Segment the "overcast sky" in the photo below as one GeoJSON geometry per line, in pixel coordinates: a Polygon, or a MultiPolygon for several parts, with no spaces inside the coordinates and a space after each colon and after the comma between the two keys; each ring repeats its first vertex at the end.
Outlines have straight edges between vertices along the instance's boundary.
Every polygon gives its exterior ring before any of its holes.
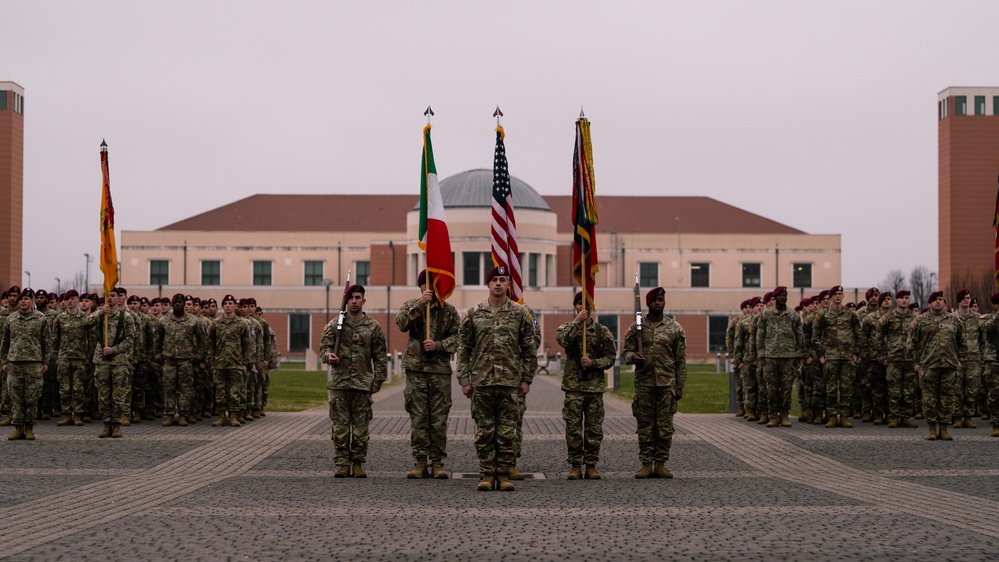
{"type": "Polygon", "coordinates": [[[948,86],[999,86],[998,2],[843,1],[829,2],[555,2],[187,2],[36,2],[0,0],[0,77],[25,87],[24,264],[36,288],[51,288],[84,268],[84,253],[99,254],[99,143],[107,138],[118,230],[151,230],[256,193],[418,193],[423,110],[432,104],[436,163],[440,177],[492,164],[496,104],[503,108],[510,172],[544,194],[570,194],[574,122],[582,106],[591,122],[598,195],[705,195],[814,234],[842,234],[843,283],[851,287],[880,283],[890,268],[937,267],[937,93],[948,86]]]}

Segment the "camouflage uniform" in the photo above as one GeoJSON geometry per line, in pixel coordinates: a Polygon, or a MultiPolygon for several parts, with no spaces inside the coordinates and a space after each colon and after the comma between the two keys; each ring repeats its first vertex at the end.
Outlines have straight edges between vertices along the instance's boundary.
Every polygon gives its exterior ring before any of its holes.
{"type": "Polygon", "coordinates": [[[886,370],[887,352],[886,341],[881,322],[882,317],[886,315],[880,309],[865,316],[862,321],[861,336],[859,343],[859,354],[861,358],[863,376],[859,378],[862,412],[871,419],[865,417],[865,421],[877,421],[889,416],[888,404],[886,370]]]}
{"type": "Polygon", "coordinates": [[[131,366],[128,377],[128,390],[124,407],[125,418],[130,419],[132,411],[142,409],[144,405],[142,394],[145,384],[144,373],[142,366],[147,357],[145,337],[146,332],[142,315],[125,308],[125,312],[131,319],[134,329],[134,339],[131,357],[131,366]],[[138,407],[134,404],[136,393],[139,397],[138,407]]]}
{"type": "Polygon", "coordinates": [[[964,331],[960,322],[954,315],[928,312],[917,317],[908,340],[909,355],[915,358],[923,393],[923,413],[928,423],[933,424],[950,425],[955,411],[958,358],[961,348],[964,344],[964,331]]]}
{"type": "Polygon", "coordinates": [[[758,314],[753,314],[738,323],[735,339],[735,353],[738,364],[743,365],[740,376],[743,385],[744,407],[747,411],[747,415],[759,413],[760,389],[757,383],[756,371],[757,369],[755,352],[755,346],[752,341],[752,327],[758,314]]]}
{"type": "Polygon", "coordinates": [[[50,323],[44,314],[36,311],[29,311],[26,315],[17,310],[7,316],[0,333],[0,364],[7,373],[7,384],[11,409],[12,426],[33,426],[40,397],[42,392],[43,378],[42,367],[48,365],[52,356],[50,323]]]}
{"type": "Polygon", "coordinates": [[[824,369],[825,381],[826,411],[829,416],[848,416],[851,402],[855,372],[854,357],[857,351],[857,344],[860,334],[860,324],[855,312],[845,307],[836,310],[831,307],[817,314],[813,328],[813,343],[819,346],[820,356],[825,358],[824,369]]]}
{"type": "MultiPolygon", "coordinates": [[[[380,325],[366,313],[356,321],[346,315],[344,319],[337,365],[331,367],[328,382],[330,394],[330,416],[333,423],[332,434],[335,450],[334,461],[337,466],[345,466],[354,463],[365,463],[369,438],[369,424],[372,417],[372,393],[379,391],[387,376],[387,358],[386,337],[380,325]]],[[[323,362],[327,363],[335,345],[337,320],[332,320],[325,328],[321,344],[320,353],[323,362]]]]}
{"type": "Polygon", "coordinates": [[[516,462],[516,436],[519,407],[517,399],[520,383],[532,383],[537,370],[537,355],[531,314],[522,306],[508,299],[502,306],[493,307],[485,300],[469,310],[461,324],[457,363],[459,382],[462,386],[472,385],[473,389],[471,408],[476,427],[475,443],[481,474],[486,475],[507,475],[516,462]]]}
{"type": "Polygon", "coordinates": [[[584,464],[590,466],[597,465],[603,435],[602,426],[605,414],[603,396],[606,386],[604,371],[614,365],[616,352],[613,335],[607,327],[591,320],[586,327],[587,356],[594,361],[594,366],[584,370],[580,364],[582,353],[583,323],[573,320],[560,325],[556,333],[556,342],[566,350],[566,361],[563,372],[561,387],[565,394],[562,413],[566,428],[566,441],[568,452],[567,462],[571,465],[584,464]]]}
{"type": "Polygon", "coordinates": [[[165,414],[171,419],[176,413],[185,418],[193,417],[195,399],[194,376],[194,361],[200,361],[206,350],[206,334],[200,322],[192,315],[185,313],[179,317],[169,312],[160,318],[155,353],[162,357],[165,414]]]}
{"type": "Polygon", "coordinates": [[[979,405],[983,416],[988,415],[994,430],[999,430],[999,350],[999,315],[992,311],[984,322],[982,335],[983,343],[983,353],[984,365],[982,381],[986,388],[987,403],[979,405]]]}
{"type": "MultiPolygon", "coordinates": [[[[197,418],[210,414],[213,407],[215,395],[215,384],[209,363],[210,355],[207,349],[200,354],[199,361],[194,365],[195,381],[195,401],[192,407],[197,418]]],[[[213,322],[207,317],[196,314],[195,315],[204,332],[206,341],[213,322]]]]}
{"type": "Polygon", "coordinates": [[[739,324],[746,315],[734,317],[730,322],[726,331],[726,353],[730,360],[733,371],[733,376],[736,386],[736,397],[738,409],[743,412],[745,406],[744,399],[744,391],[743,382],[740,370],[738,366],[740,362],[736,354],[736,334],[739,324]]]}
{"type": "Polygon", "coordinates": [[[235,315],[233,318],[219,317],[213,322],[208,334],[208,357],[214,379],[215,401],[220,415],[234,414],[239,407],[239,389],[242,383],[243,373],[249,362],[250,334],[248,325],[235,315]]]}
{"type": "Polygon", "coordinates": [[[787,414],[791,407],[791,394],[794,381],[795,366],[803,355],[805,346],[801,318],[792,308],[788,307],[781,311],[775,306],[764,311],[760,316],[756,339],[760,356],[764,361],[764,375],[766,386],[770,418],[774,419],[787,414]]]}
{"type": "Polygon", "coordinates": [[[912,323],[917,316],[907,308],[902,312],[896,307],[887,314],[879,318],[880,330],[884,343],[888,365],[886,371],[886,380],[888,400],[888,413],[891,418],[907,418],[914,416],[915,394],[917,379],[914,368],[913,356],[909,354],[908,341],[912,323]]]}
{"type": "Polygon", "coordinates": [[[147,351],[149,375],[146,399],[147,412],[155,412],[155,415],[160,415],[164,408],[163,369],[163,359],[156,347],[161,327],[159,320],[162,316],[156,317],[150,316],[147,328],[147,351]]]}
{"type": "Polygon", "coordinates": [[[250,354],[250,361],[244,381],[243,392],[241,402],[241,410],[258,410],[260,405],[256,402],[258,394],[262,395],[261,374],[259,367],[264,355],[264,338],[262,324],[253,316],[245,316],[245,320],[249,323],[252,343],[250,354]]]}
{"type": "MultiPolygon", "coordinates": [[[[46,364],[47,368],[43,375],[43,381],[42,394],[39,399],[39,409],[42,415],[42,419],[49,419],[49,414],[59,410],[60,402],[59,382],[57,376],[56,355],[56,351],[53,346],[49,360],[46,364]]],[[[50,336],[58,314],[58,304],[54,302],[55,295],[52,295],[48,305],[43,312],[49,324],[50,332],[50,336]]]]}
{"type": "Polygon", "coordinates": [[[76,414],[81,416],[85,410],[85,381],[87,373],[87,363],[93,353],[92,327],[88,327],[87,317],[80,311],[74,314],[63,312],[57,318],[53,332],[53,349],[57,356],[57,367],[62,411],[64,415],[76,414]]]}
{"type": "Polygon", "coordinates": [[[806,377],[806,399],[812,411],[812,423],[823,423],[826,403],[824,366],[819,359],[821,347],[814,339],[814,325],[819,311],[808,313],[803,320],[803,332],[807,337],[806,344],[808,353],[804,370],[808,373],[806,377]]]}
{"type": "Polygon", "coordinates": [[[411,448],[414,459],[428,459],[433,462],[443,461],[447,456],[447,432],[448,416],[452,405],[450,356],[457,351],[460,322],[457,311],[453,305],[445,303],[443,309],[435,297],[430,304],[430,338],[425,335],[427,321],[426,312],[427,304],[421,304],[419,299],[408,300],[400,307],[396,319],[397,328],[409,335],[403,365],[406,371],[405,407],[410,416],[411,428],[411,448]],[[437,341],[437,352],[425,352],[422,342],[427,339],[437,341]]]}
{"type": "Polygon", "coordinates": [[[87,328],[99,331],[99,339],[94,350],[93,360],[95,367],[95,384],[97,395],[98,413],[105,424],[120,424],[125,411],[127,396],[130,389],[129,380],[136,328],[130,315],[123,309],[107,313],[107,346],[112,349],[112,354],[105,356],[103,352],[105,342],[103,331],[105,325],[103,316],[95,312],[87,317],[87,328]]]}
{"type": "Polygon", "coordinates": [[[976,399],[981,382],[982,364],[982,349],[983,345],[982,330],[983,323],[979,314],[970,310],[966,316],[958,310],[952,314],[963,328],[964,343],[959,350],[958,357],[960,364],[957,373],[957,381],[955,390],[956,400],[954,413],[956,417],[970,418],[975,415],[976,405],[976,399]]]}
{"type": "Polygon", "coordinates": [[[266,405],[266,400],[269,390],[270,379],[269,377],[270,365],[276,363],[275,358],[276,353],[275,346],[274,333],[269,324],[262,316],[255,316],[255,318],[261,326],[262,348],[262,352],[259,358],[259,368],[258,383],[255,389],[255,393],[253,402],[255,407],[254,415],[256,416],[266,405]]]}
{"type": "MultiPolygon", "coordinates": [[[[685,333],[682,327],[672,319],[665,315],[657,322],[644,317],[642,332],[643,351],[646,358],[643,366],[635,368],[634,386],[635,392],[633,399],[632,410],[637,422],[637,433],[639,445],[639,459],[643,464],[655,462],[664,464],[668,460],[674,431],[673,418],[677,408],[674,390],[682,391],[687,375],[685,333]]],[[[622,361],[628,365],[635,365],[634,356],[637,351],[637,328],[634,322],[626,332],[622,361]]]]}
{"type": "MultiPolygon", "coordinates": [[[[10,415],[10,404],[7,383],[7,373],[0,369],[0,413],[6,414],[10,415]]],[[[12,310],[7,307],[7,296],[3,294],[0,298],[0,333],[1,335],[6,326],[7,319],[12,310]]],[[[9,425],[9,417],[4,420],[4,425],[9,425]]]]}

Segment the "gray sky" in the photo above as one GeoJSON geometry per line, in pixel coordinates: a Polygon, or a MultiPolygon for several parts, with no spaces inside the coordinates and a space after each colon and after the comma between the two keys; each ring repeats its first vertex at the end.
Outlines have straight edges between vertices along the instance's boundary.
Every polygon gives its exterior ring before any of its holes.
{"type": "Polygon", "coordinates": [[[85,267],[84,253],[99,254],[99,143],[107,138],[118,231],[150,230],[257,193],[418,193],[423,110],[432,103],[436,163],[441,177],[492,164],[496,104],[503,108],[510,171],[543,194],[570,194],[574,122],[582,106],[591,122],[598,195],[706,195],[811,233],[842,233],[844,285],[865,286],[881,282],[889,269],[937,265],[937,93],[948,86],[996,86],[999,2],[844,1],[828,2],[467,2],[33,2],[1,0],[0,77],[25,87],[25,268],[36,288],[55,288],[55,276],[66,280],[85,267]]]}

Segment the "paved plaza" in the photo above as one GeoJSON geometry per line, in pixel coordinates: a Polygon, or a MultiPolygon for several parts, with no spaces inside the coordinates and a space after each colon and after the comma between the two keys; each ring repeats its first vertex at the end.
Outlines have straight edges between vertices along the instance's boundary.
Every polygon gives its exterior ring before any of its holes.
{"type": "Polygon", "coordinates": [[[538,376],[529,396],[521,470],[534,475],[511,493],[475,491],[477,465],[472,440],[474,429],[467,402],[455,385],[447,466],[458,477],[447,480],[407,480],[404,475],[412,466],[401,384],[377,393],[366,479],[335,479],[328,412],[273,413],[240,428],[212,428],[207,421],[181,429],[147,422],[124,428],[125,440],[98,440],[99,424],[62,428],[40,421],[35,442],[0,442],[0,558],[15,560],[606,560],[718,559],[761,560],[995,560],[999,554],[999,439],[989,437],[988,421],[973,430],[953,429],[954,442],[924,442],[925,429],[895,429],[856,422],[854,430],[797,424],[790,428],[767,429],[729,415],[678,415],[670,468],[675,479],[636,481],[637,445],[629,402],[608,396],[600,481],[568,481],[559,384],[556,377],[538,376]]]}

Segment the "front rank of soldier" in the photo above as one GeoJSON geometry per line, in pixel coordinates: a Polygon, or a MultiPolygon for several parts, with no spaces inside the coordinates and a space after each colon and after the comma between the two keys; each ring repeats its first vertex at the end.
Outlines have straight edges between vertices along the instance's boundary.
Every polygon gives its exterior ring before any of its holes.
{"type": "Polygon", "coordinates": [[[223,316],[212,322],[208,335],[209,354],[208,358],[214,379],[215,404],[217,405],[219,418],[211,425],[215,427],[224,426],[240,427],[236,413],[239,406],[239,393],[250,359],[250,330],[247,324],[235,314],[237,303],[233,295],[227,295],[222,299],[223,316]]]}
{"type": "Polygon", "coordinates": [[[835,286],[829,290],[831,301],[829,308],[819,313],[815,319],[812,336],[813,342],[819,349],[819,360],[824,367],[827,428],[843,427],[853,428],[849,418],[854,385],[858,343],[860,335],[860,322],[856,313],[843,305],[843,286],[835,286]]]}
{"type": "Polygon", "coordinates": [[[87,327],[87,316],[80,309],[80,294],[75,290],[70,290],[63,296],[68,309],[58,315],[53,326],[53,348],[57,358],[56,362],[63,418],[56,425],[61,426],[75,425],[80,426],[84,425],[83,418],[85,411],[85,382],[87,374],[87,364],[93,351],[91,335],[92,330],[87,327]]]}
{"type": "Polygon", "coordinates": [[[447,455],[447,436],[448,416],[452,405],[450,356],[458,350],[459,317],[455,307],[445,302],[443,306],[432,290],[428,288],[426,270],[420,272],[418,279],[421,294],[419,298],[406,301],[399,309],[396,319],[397,327],[409,336],[403,365],[406,371],[405,407],[410,416],[412,453],[415,460],[414,468],[407,474],[408,478],[426,478],[447,479],[448,474],[443,465],[447,455]]]}
{"type": "Polygon", "coordinates": [[[99,342],[94,351],[95,383],[97,397],[98,415],[103,419],[103,428],[98,437],[122,438],[121,429],[128,393],[130,389],[130,373],[136,327],[131,316],[125,309],[125,297],[118,294],[117,288],[107,295],[107,303],[87,318],[88,329],[96,329],[99,333],[99,342]]]}
{"type": "Polygon", "coordinates": [[[321,344],[320,353],[323,362],[331,366],[328,382],[330,398],[330,415],[332,422],[332,438],[335,449],[334,462],[339,467],[333,476],[340,478],[348,477],[365,478],[366,474],[363,468],[367,456],[369,436],[369,424],[372,418],[372,395],[379,391],[387,376],[386,337],[380,325],[363,311],[365,300],[365,288],[356,283],[348,289],[347,311],[341,332],[337,334],[337,320],[331,321],[325,328],[321,344]],[[339,337],[339,349],[335,346],[339,337]]]}
{"type": "Polygon", "coordinates": [[[171,300],[172,310],[161,317],[154,353],[162,359],[163,370],[164,404],[166,418],[162,425],[167,426],[188,426],[188,418],[193,418],[195,397],[194,376],[194,362],[200,361],[206,349],[206,332],[200,322],[193,316],[185,312],[186,297],[178,292],[171,300]]]}
{"type": "Polygon", "coordinates": [[[9,314],[0,330],[0,368],[6,374],[11,408],[11,420],[16,429],[9,435],[8,440],[34,440],[33,427],[43,383],[43,374],[47,368],[52,354],[51,344],[50,323],[44,314],[34,310],[34,292],[29,288],[25,288],[18,294],[17,309],[9,314]]]}
{"type": "Polygon", "coordinates": [[[606,387],[605,370],[613,365],[616,355],[614,339],[609,329],[597,322],[583,305],[583,293],[578,291],[574,298],[573,306],[577,314],[574,319],[559,326],[556,333],[556,342],[566,350],[566,362],[563,373],[561,387],[565,395],[562,413],[566,428],[567,460],[571,467],[567,479],[601,479],[597,467],[603,435],[602,427],[605,414],[603,396],[606,387]],[[584,340],[586,349],[584,354],[584,340]]]}
{"type": "Polygon", "coordinates": [[[639,334],[637,323],[633,323],[627,330],[622,360],[626,365],[635,365],[634,387],[635,391],[632,406],[633,414],[636,419],[641,467],[634,477],[641,479],[650,478],[672,478],[672,474],[665,465],[669,458],[674,430],[673,419],[677,409],[677,401],[681,399],[687,376],[685,332],[679,324],[664,314],[665,302],[665,290],[660,286],[645,294],[648,311],[639,334]],[[642,351],[638,350],[639,336],[642,343],[642,351]]]}
{"type": "Polygon", "coordinates": [[[930,294],[928,312],[917,317],[908,340],[909,353],[915,360],[915,369],[919,376],[923,395],[923,414],[929,426],[927,440],[952,440],[946,427],[952,423],[955,410],[960,347],[964,345],[964,331],[959,318],[946,312],[946,302],[941,291],[930,294]]]}
{"type": "Polygon", "coordinates": [[[788,296],[786,287],[780,286],[773,290],[775,306],[764,311],[760,318],[757,333],[757,348],[763,366],[769,407],[769,419],[766,427],[791,426],[788,416],[791,405],[791,393],[796,371],[805,352],[805,345],[801,317],[786,305],[788,296]]]}
{"type": "Polygon", "coordinates": [[[496,266],[487,273],[486,282],[489,292],[486,300],[469,309],[461,324],[457,363],[459,380],[464,395],[471,400],[472,416],[476,425],[475,444],[480,470],[479,491],[491,491],[496,483],[502,492],[516,489],[508,476],[516,461],[516,435],[519,410],[518,397],[527,396],[537,368],[537,361],[533,322],[527,309],[509,299],[510,276],[505,266],[496,266]]]}

